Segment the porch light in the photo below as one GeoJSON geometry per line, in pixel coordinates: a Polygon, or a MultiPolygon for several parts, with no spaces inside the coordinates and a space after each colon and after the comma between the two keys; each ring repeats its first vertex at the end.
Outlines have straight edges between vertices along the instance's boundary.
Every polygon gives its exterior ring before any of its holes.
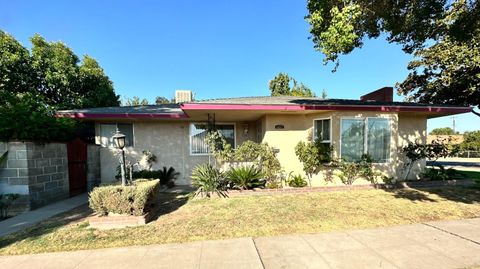
{"type": "Polygon", "coordinates": [[[121,150],[120,163],[121,171],[122,185],[125,186],[126,184],[126,174],[125,159],[125,155],[124,151],[126,136],[123,134],[117,129],[116,134],[112,137],[117,148],[121,150]]]}
{"type": "Polygon", "coordinates": [[[112,137],[117,148],[123,150],[123,149],[125,146],[126,136],[123,134],[118,130],[117,130],[115,135],[112,137]]]}

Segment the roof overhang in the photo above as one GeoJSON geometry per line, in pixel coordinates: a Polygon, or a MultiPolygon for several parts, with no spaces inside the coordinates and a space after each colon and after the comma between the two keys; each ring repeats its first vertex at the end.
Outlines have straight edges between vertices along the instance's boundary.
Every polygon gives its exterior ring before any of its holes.
{"type": "Polygon", "coordinates": [[[91,120],[100,119],[183,119],[189,117],[184,113],[96,113],[74,112],[57,112],[56,115],[58,117],[66,117],[71,118],[91,120]]]}
{"type": "Polygon", "coordinates": [[[394,105],[390,106],[386,105],[267,105],[269,104],[264,105],[232,104],[213,104],[191,103],[185,103],[181,105],[181,109],[185,111],[194,110],[253,110],[276,111],[296,111],[319,110],[355,111],[367,111],[390,112],[426,112],[435,113],[454,114],[472,112],[472,107],[457,107],[435,106],[400,106],[394,105]]]}

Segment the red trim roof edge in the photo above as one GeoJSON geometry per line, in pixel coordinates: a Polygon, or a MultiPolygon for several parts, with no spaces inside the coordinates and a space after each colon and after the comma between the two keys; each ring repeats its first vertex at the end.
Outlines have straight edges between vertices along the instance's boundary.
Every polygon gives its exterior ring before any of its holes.
{"type": "Polygon", "coordinates": [[[90,119],[113,118],[139,118],[143,119],[148,118],[173,119],[188,118],[188,115],[184,114],[174,113],[176,114],[170,114],[148,113],[78,113],[80,112],[72,113],[65,112],[65,113],[60,112],[60,113],[56,112],[56,117],[64,117],[84,119],[90,119]]]}

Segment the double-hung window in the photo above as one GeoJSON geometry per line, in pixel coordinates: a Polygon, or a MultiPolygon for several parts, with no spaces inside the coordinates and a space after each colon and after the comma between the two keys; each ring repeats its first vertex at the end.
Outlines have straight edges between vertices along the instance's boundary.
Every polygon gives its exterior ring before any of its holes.
{"type": "Polygon", "coordinates": [[[326,144],[330,145],[331,143],[331,131],[330,133],[331,127],[331,120],[329,119],[317,119],[315,120],[314,121],[314,133],[313,137],[314,141],[318,139],[322,144],[326,144]]]}
{"type": "Polygon", "coordinates": [[[372,118],[354,119],[341,119],[341,157],[347,161],[355,161],[360,159],[363,154],[369,154],[376,163],[383,163],[388,161],[390,157],[391,123],[389,119],[385,118],[372,118]]]}
{"type": "MultiPolygon", "coordinates": [[[[192,123],[190,126],[190,151],[191,155],[208,155],[209,151],[208,146],[205,140],[206,136],[208,132],[207,123],[192,123]]],[[[235,148],[235,124],[216,124],[215,127],[224,137],[227,143],[233,147],[231,148],[235,148]]]]}
{"type": "Polygon", "coordinates": [[[133,147],[134,145],[133,126],[133,124],[120,123],[114,123],[112,124],[100,124],[100,142],[101,146],[106,147],[115,147],[115,145],[112,137],[116,133],[117,129],[126,136],[126,140],[125,141],[126,147],[133,147]]]}

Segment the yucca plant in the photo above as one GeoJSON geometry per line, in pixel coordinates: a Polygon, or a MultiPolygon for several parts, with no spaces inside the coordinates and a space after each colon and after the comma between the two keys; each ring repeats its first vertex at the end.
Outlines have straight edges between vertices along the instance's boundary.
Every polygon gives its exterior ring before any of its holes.
{"type": "Polygon", "coordinates": [[[229,181],[233,188],[245,190],[246,189],[251,189],[265,186],[265,181],[263,178],[264,174],[261,170],[253,165],[249,166],[241,166],[231,169],[226,173],[226,177],[229,181]]]}
{"type": "Polygon", "coordinates": [[[218,169],[209,164],[200,164],[193,169],[191,178],[192,180],[192,185],[198,189],[194,194],[194,196],[211,197],[212,194],[215,194],[220,197],[227,197],[226,191],[227,185],[222,172],[218,169]]]}
{"type": "Polygon", "coordinates": [[[172,167],[170,167],[167,169],[164,165],[163,169],[158,171],[159,173],[160,184],[166,184],[170,187],[172,187],[174,186],[174,182],[180,174],[181,173],[174,171],[176,170],[172,167]]]}

